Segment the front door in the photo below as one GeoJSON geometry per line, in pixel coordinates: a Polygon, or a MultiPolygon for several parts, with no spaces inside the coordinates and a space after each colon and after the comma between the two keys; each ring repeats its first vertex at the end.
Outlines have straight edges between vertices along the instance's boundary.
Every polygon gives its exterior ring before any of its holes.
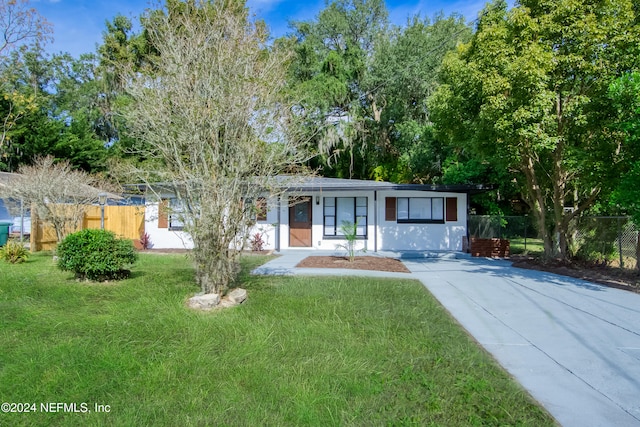
{"type": "Polygon", "coordinates": [[[312,241],[311,231],[312,227],[312,206],[310,197],[302,197],[293,202],[289,209],[289,224],[290,234],[289,247],[312,247],[312,241]]]}

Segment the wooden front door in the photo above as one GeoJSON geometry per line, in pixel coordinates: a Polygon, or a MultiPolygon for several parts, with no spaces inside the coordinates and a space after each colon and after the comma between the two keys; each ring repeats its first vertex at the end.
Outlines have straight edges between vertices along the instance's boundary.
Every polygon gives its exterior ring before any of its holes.
{"type": "Polygon", "coordinates": [[[310,197],[302,197],[294,202],[294,203],[289,209],[289,224],[290,234],[289,247],[312,247],[312,238],[311,234],[312,226],[312,206],[310,197]]]}

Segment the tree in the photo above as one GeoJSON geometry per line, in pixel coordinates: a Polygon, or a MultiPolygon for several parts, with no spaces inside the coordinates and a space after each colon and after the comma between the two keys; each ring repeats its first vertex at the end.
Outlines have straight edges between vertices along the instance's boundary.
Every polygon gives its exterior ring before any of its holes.
{"type": "MultiPolygon", "coordinates": [[[[58,159],[68,159],[73,167],[92,172],[104,170],[107,153],[106,146],[109,142],[108,129],[105,129],[103,114],[100,108],[101,96],[95,76],[95,58],[91,55],[83,55],[77,60],[67,54],[55,55],[51,59],[45,56],[41,48],[35,47],[27,51],[12,53],[4,68],[5,87],[9,88],[12,92],[34,101],[18,122],[5,132],[5,143],[0,149],[0,170],[17,171],[21,165],[31,164],[36,156],[52,155],[58,159]]],[[[12,104],[5,100],[0,100],[0,114],[10,114],[12,104]]]]}
{"type": "Polygon", "coordinates": [[[35,211],[39,219],[52,225],[56,233],[57,241],[61,242],[66,235],[79,229],[87,205],[97,203],[100,190],[92,185],[98,184],[97,180],[82,171],[73,170],[68,161],[56,162],[52,156],[37,158],[33,165],[26,165],[20,168],[19,173],[8,185],[0,187],[0,198],[21,201],[35,211]]]}
{"type": "Polygon", "coordinates": [[[610,193],[621,160],[620,153],[622,134],[610,128],[615,116],[607,96],[611,81],[636,65],[639,51],[637,15],[632,1],[523,0],[509,12],[504,1],[493,2],[483,13],[471,42],[462,46],[445,60],[442,85],[431,99],[432,116],[440,132],[458,145],[519,174],[520,184],[543,239],[546,256],[568,257],[568,231],[572,220],[610,193]]]}
{"type": "Polygon", "coordinates": [[[236,277],[239,251],[246,241],[255,211],[250,201],[274,187],[274,176],[283,171],[293,171],[306,157],[297,137],[289,132],[297,127],[289,126],[295,118],[291,101],[285,97],[284,85],[288,53],[275,48],[268,49],[264,24],[250,22],[244,3],[236,1],[168,1],[164,9],[150,12],[144,19],[149,41],[159,54],[151,60],[151,69],[147,74],[132,72],[127,90],[132,99],[131,107],[126,113],[129,130],[152,149],[152,154],[161,160],[162,168],[152,172],[156,178],[170,184],[184,208],[183,213],[185,228],[192,238],[197,281],[204,293],[223,293],[236,277]]]}
{"type": "Polygon", "coordinates": [[[635,224],[640,226],[640,72],[636,71],[625,75],[615,80],[610,87],[609,94],[612,102],[618,114],[617,128],[625,132],[626,138],[622,152],[625,157],[625,169],[621,170],[621,178],[612,195],[612,203],[617,204],[632,217],[635,224]]]}
{"type": "Polygon", "coordinates": [[[97,104],[100,108],[102,121],[102,128],[112,146],[112,151],[121,159],[131,158],[135,160],[144,160],[143,155],[147,151],[141,142],[129,137],[123,131],[126,127],[126,123],[119,111],[121,106],[129,102],[125,91],[127,75],[122,71],[128,69],[141,71],[151,66],[151,62],[148,58],[157,55],[147,38],[148,34],[144,27],[140,33],[134,33],[131,20],[121,15],[117,15],[111,22],[106,22],[106,29],[103,33],[103,44],[98,48],[99,66],[96,71],[96,83],[99,88],[101,96],[97,104]]]}
{"type": "MultiPolygon", "coordinates": [[[[15,51],[19,48],[31,45],[39,46],[50,40],[50,36],[53,30],[51,24],[41,17],[35,9],[29,7],[29,0],[0,0],[0,59],[3,63],[8,57],[10,52],[15,51]]],[[[34,108],[35,98],[7,88],[5,78],[1,77],[0,83],[7,112],[2,117],[2,124],[0,130],[0,149],[5,141],[6,134],[26,112],[34,108]]]]}
{"type": "Polygon", "coordinates": [[[367,121],[371,115],[367,111],[370,104],[370,97],[363,84],[370,67],[376,41],[388,26],[387,11],[382,0],[336,0],[327,4],[326,8],[319,14],[316,21],[294,22],[295,37],[294,48],[296,57],[290,70],[290,82],[300,101],[298,108],[304,115],[315,152],[320,155],[314,165],[325,168],[324,174],[345,177],[365,177],[367,173],[367,121]]]}
{"type": "Polygon", "coordinates": [[[50,39],[50,36],[53,31],[52,25],[45,20],[34,8],[29,7],[29,0],[2,0],[0,3],[0,28],[2,31],[0,34],[0,56],[6,55],[7,51],[14,49],[18,46],[34,42],[44,42],[50,39]]]}
{"type": "Polygon", "coordinates": [[[438,181],[442,174],[442,167],[447,155],[447,148],[434,134],[426,101],[437,86],[440,67],[443,57],[459,43],[468,40],[472,29],[466,25],[463,18],[454,14],[446,18],[441,14],[431,19],[420,19],[417,15],[409,20],[405,28],[395,28],[388,34],[377,40],[370,71],[365,85],[369,94],[371,115],[369,134],[378,140],[371,144],[376,148],[375,152],[373,176],[377,179],[405,182],[425,183],[438,181]]]}
{"type": "Polygon", "coordinates": [[[462,17],[437,15],[432,20],[416,16],[408,21],[406,27],[389,27],[384,3],[380,1],[337,0],[330,2],[314,21],[294,23],[296,42],[292,44],[296,54],[290,73],[291,86],[301,94],[300,110],[304,112],[318,156],[313,165],[321,167],[323,175],[388,180],[396,182],[435,182],[440,176],[445,149],[433,133],[425,100],[436,86],[439,68],[443,56],[459,42],[469,38],[471,31],[462,17]]]}

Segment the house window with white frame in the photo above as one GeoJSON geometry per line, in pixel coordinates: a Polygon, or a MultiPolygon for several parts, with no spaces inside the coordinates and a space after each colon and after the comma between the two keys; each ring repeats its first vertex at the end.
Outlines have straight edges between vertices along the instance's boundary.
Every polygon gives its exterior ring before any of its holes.
{"type": "Polygon", "coordinates": [[[329,238],[339,238],[343,236],[342,226],[346,223],[357,224],[356,231],[356,236],[360,238],[366,238],[367,234],[368,214],[367,201],[368,197],[324,197],[323,228],[323,236],[329,238]]]}
{"type": "Polygon", "coordinates": [[[170,198],[169,201],[169,205],[168,226],[169,230],[179,231],[184,229],[184,203],[180,200],[176,198],[170,198]]]}

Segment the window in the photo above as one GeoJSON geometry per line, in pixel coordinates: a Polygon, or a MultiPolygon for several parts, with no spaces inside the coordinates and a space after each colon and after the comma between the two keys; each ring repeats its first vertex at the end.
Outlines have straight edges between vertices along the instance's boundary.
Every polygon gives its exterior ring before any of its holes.
{"type": "Polygon", "coordinates": [[[256,220],[259,221],[266,221],[267,219],[267,201],[265,197],[259,197],[257,198],[256,207],[256,220]]]}
{"type": "Polygon", "coordinates": [[[341,229],[343,223],[348,222],[348,223],[357,224],[356,236],[365,238],[367,234],[367,197],[324,197],[324,229],[323,233],[325,237],[339,237],[345,235],[341,229]]]}
{"type": "Polygon", "coordinates": [[[184,207],[183,203],[179,200],[175,198],[164,198],[159,201],[158,222],[158,228],[166,228],[170,230],[182,230],[184,227],[183,217],[184,207]]]}
{"type": "Polygon", "coordinates": [[[169,230],[183,230],[184,226],[183,218],[184,206],[183,202],[174,198],[169,200],[169,205],[168,226],[169,230]]]}
{"type": "Polygon", "coordinates": [[[429,198],[413,197],[411,198],[397,198],[397,223],[444,223],[444,198],[429,198]]]}
{"type": "Polygon", "coordinates": [[[267,199],[264,197],[258,197],[254,203],[253,199],[249,198],[247,199],[241,198],[241,206],[243,210],[244,215],[248,215],[246,217],[254,221],[258,221],[263,222],[267,220],[267,199]]]}

